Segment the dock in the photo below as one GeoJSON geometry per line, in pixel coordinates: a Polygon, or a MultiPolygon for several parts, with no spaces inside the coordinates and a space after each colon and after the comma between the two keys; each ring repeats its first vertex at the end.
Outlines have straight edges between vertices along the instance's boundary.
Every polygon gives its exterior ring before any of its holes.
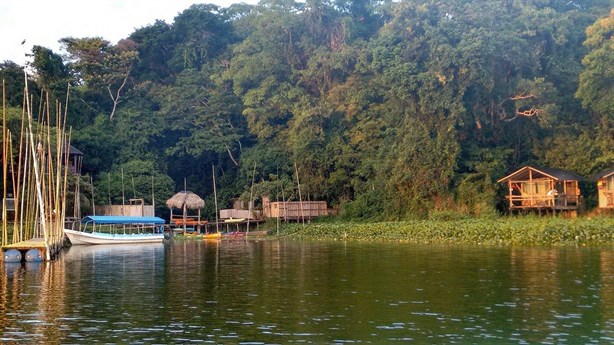
{"type": "MultiPolygon", "coordinates": [[[[2,247],[2,259],[6,262],[36,262],[45,261],[47,257],[47,247],[43,238],[31,238],[33,239],[18,242],[8,245],[2,247]]],[[[62,247],[62,242],[49,246],[49,257],[53,259],[57,256],[62,247]]]]}

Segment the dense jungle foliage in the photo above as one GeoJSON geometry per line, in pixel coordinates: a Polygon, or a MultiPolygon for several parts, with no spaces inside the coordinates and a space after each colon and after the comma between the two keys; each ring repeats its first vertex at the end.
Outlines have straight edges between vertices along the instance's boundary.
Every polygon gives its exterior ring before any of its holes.
{"type": "MultiPolygon", "coordinates": [[[[158,204],[184,187],[206,198],[210,218],[214,211],[212,174],[215,169],[219,207],[230,207],[232,198],[267,195],[272,199],[298,199],[298,181],[303,199],[327,201],[349,219],[393,220],[425,217],[434,212],[450,211],[481,215],[502,211],[502,188],[496,180],[529,163],[573,171],[587,177],[614,164],[614,12],[612,0],[407,0],[403,1],[343,0],[264,0],[255,6],[240,4],[225,8],[196,3],[176,16],[171,24],[161,20],[136,30],[116,45],[99,37],[61,38],[62,53],[39,46],[33,47],[28,84],[36,110],[44,100],[52,104],[64,104],[70,84],[68,111],[73,145],[84,153],[84,186],[92,176],[97,203],[121,202],[122,196],[152,198],[152,184],[158,204]]],[[[6,82],[9,126],[17,126],[23,100],[23,67],[9,61],[0,64],[0,75],[6,82]]],[[[594,187],[587,183],[584,191],[588,204],[594,203],[594,187]]],[[[91,199],[91,187],[80,187],[85,199],[91,199]]]]}

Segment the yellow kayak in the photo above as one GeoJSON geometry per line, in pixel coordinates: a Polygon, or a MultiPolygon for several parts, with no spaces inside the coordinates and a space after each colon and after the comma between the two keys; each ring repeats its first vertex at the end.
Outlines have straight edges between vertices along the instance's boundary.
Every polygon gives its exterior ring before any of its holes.
{"type": "Polygon", "coordinates": [[[221,233],[217,232],[216,233],[212,233],[204,234],[203,237],[204,240],[213,239],[218,239],[222,237],[221,233]]]}

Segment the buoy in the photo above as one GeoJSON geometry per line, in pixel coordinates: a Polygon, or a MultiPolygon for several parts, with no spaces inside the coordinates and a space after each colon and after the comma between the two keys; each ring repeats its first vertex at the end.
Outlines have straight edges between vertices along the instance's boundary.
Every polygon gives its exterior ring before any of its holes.
{"type": "Polygon", "coordinates": [[[11,263],[17,262],[21,262],[22,258],[22,255],[20,251],[16,249],[10,249],[4,252],[4,261],[7,262],[13,262],[11,263]]]}
{"type": "Polygon", "coordinates": [[[29,249],[26,253],[26,254],[25,258],[27,262],[42,262],[43,260],[42,254],[40,250],[38,249],[29,249]]]}
{"type": "Polygon", "coordinates": [[[26,262],[25,265],[26,270],[31,271],[35,271],[40,270],[41,265],[43,265],[43,262],[41,261],[39,262],[26,262]]]}

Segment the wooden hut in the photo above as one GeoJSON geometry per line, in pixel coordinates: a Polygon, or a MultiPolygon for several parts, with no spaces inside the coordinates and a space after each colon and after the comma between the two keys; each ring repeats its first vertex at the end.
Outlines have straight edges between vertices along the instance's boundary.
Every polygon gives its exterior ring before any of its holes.
{"type": "Polygon", "coordinates": [[[68,167],[70,172],[74,174],[79,176],[81,175],[81,171],[84,154],[79,150],[73,146],[71,145],[70,144],[69,148],[68,167]]]}
{"type": "Polygon", "coordinates": [[[573,216],[577,215],[577,211],[579,204],[580,196],[579,181],[583,178],[574,173],[558,169],[537,167],[533,166],[526,166],[499,180],[498,183],[507,183],[508,189],[508,193],[506,197],[511,214],[515,211],[524,213],[530,211],[552,213],[560,212],[566,215],[573,216]]]}
{"type": "Polygon", "coordinates": [[[328,210],[326,201],[304,201],[302,202],[298,201],[272,202],[268,197],[263,197],[263,213],[265,218],[282,218],[288,220],[294,220],[309,219],[322,216],[328,216],[328,210]]]}
{"type": "Polygon", "coordinates": [[[597,182],[598,200],[598,208],[604,210],[614,210],[614,166],[594,176],[597,182]]]}
{"type": "Polygon", "coordinates": [[[143,198],[135,198],[133,199],[129,199],[128,205],[96,205],[96,215],[112,215],[116,216],[120,215],[124,216],[151,217],[155,216],[155,205],[146,205],[143,198]]]}
{"type": "Polygon", "coordinates": [[[205,204],[204,200],[194,193],[189,191],[183,191],[176,194],[165,202],[171,211],[170,220],[171,225],[177,227],[181,227],[184,233],[190,230],[199,232],[201,227],[207,224],[207,221],[201,219],[201,209],[204,208],[205,204]],[[181,209],[182,211],[181,215],[174,216],[173,209],[181,209]],[[197,210],[197,215],[188,215],[188,210],[197,210]]]}

